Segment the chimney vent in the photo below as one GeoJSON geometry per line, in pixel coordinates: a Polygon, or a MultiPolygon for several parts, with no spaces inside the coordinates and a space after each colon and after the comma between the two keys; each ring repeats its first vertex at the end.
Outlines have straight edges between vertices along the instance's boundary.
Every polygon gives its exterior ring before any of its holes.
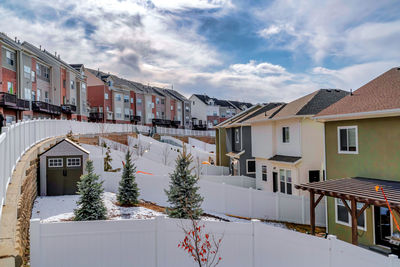
{"type": "Polygon", "coordinates": [[[41,44],[39,47],[41,51],[41,44]]]}
{"type": "Polygon", "coordinates": [[[17,42],[17,37],[15,37],[15,42],[17,42]]]}
{"type": "Polygon", "coordinates": [[[352,89],[350,89],[350,94],[352,97],[353,94],[352,89]]]}

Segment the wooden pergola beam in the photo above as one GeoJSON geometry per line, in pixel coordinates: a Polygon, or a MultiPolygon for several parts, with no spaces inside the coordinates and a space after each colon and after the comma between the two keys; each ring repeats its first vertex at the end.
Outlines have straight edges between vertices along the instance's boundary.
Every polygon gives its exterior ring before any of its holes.
{"type": "Polygon", "coordinates": [[[358,234],[357,229],[358,225],[357,220],[358,219],[357,214],[357,203],[355,199],[353,198],[351,201],[351,209],[352,227],[352,244],[354,245],[358,245],[358,234]]]}

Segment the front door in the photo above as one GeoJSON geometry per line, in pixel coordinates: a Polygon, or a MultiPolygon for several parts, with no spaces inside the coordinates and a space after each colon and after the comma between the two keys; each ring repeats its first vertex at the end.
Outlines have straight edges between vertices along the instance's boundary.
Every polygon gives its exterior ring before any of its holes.
{"type": "Polygon", "coordinates": [[[278,192],[278,174],[277,172],[273,172],[273,192],[278,192]]]}
{"type": "Polygon", "coordinates": [[[390,246],[386,238],[387,237],[391,235],[391,223],[390,212],[388,208],[382,207],[376,207],[375,205],[374,209],[375,235],[375,243],[378,245],[390,246]]]}

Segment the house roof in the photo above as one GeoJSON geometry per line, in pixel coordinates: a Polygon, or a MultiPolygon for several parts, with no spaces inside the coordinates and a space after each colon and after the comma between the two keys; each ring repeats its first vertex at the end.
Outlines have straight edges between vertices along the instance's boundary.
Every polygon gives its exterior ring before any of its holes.
{"type": "Polygon", "coordinates": [[[254,123],[260,121],[267,120],[272,116],[281,110],[286,104],[281,104],[274,107],[262,113],[248,119],[243,122],[247,123],[254,123]]]}
{"type": "Polygon", "coordinates": [[[238,121],[240,123],[257,116],[275,108],[280,106],[284,104],[285,103],[269,103],[262,106],[254,112],[249,114],[249,115],[244,117],[238,121]]]}
{"type": "Polygon", "coordinates": [[[268,159],[268,160],[280,162],[289,163],[297,163],[300,159],[301,161],[301,157],[288,156],[282,155],[274,155],[274,156],[268,159]]]}
{"type": "Polygon", "coordinates": [[[253,104],[244,102],[237,101],[233,101],[229,100],[230,103],[234,105],[237,109],[241,109],[244,110],[240,107],[244,105],[247,108],[251,108],[249,107],[253,106],[253,104]]]}
{"type": "Polygon", "coordinates": [[[269,118],[277,119],[286,118],[294,116],[314,115],[346,96],[349,93],[345,91],[337,89],[321,89],[312,93],[300,98],[293,101],[287,104],[278,112],[269,118]]]}
{"type": "Polygon", "coordinates": [[[352,95],[348,95],[337,102],[321,111],[317,115],[317,117],[324,116],[366,112],[388,110],[400,108],[400,67],[396,67],[391,69],[354,91],[352,95]]]}
{"type": "Polygon", "coordinates": [[[182,101],[188,101],[188,99],[177,91],[176,91],[172,89],[164,89],[166,90],[170,93],[174,95],[182,101]]]}
{"type": "Polygon", "coordinates": [[[248,108],[254,105],[250,103],[241,102],[237,101],[225,100],[223,100],[215,98],[212,98],[204,94],[194,94],[197,98],[201,100],[204,104],[208,105],[209,100],[213,100],[215,104],[224,107],[229,107],[241,110],[244,110],[240,107],[243,105],[244,105],[248,108]]]}
{"type": "Polygon", "coordinates": [[[16,42],[5,34],[4,33],[0,33],[0,40],[4,43],[13,48],[17,50],[21,49],[21,48],[20,44],[16,42]]]}
{"type": "Polygon", "coordinates": [[[71,67],[78,71],[80,71],[80,70],[83,65],[84,64],[70,64],[71,67]]]}

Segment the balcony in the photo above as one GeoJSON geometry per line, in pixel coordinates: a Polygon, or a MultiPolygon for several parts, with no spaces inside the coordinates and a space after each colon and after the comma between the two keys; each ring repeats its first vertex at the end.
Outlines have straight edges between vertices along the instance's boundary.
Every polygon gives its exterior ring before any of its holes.
{"type": "Polygon", "coordinates": [[[130,115],[130,121],[133,122],[140,122],[141,120],[141,116],[138,116],[130,115]]]}
{"type": "Polygon", "coordinates": [[[152,119],[152,125],[155,126],[160,126],[169,127],[171,124],[171,120],[161,119],[152,119]]]}
{"type": "Polygon", "coordinates": [[[16,108],[20,110],[24,110],[25,111],[30,110],[30,102],[27,100],[17,98],[17,104],[16,108]]]}
{"type": "Polygon", "coordinates": [[[180,125],[180,121],[174,120],[172,121],[171,122],[171,127],[178,128],[180,125]]]}
{"type": "Polygon", "coordinates": [[[77,108],[76,107],[75,105],[69,104],[65,104],[61,106],[62,112],[66,114],[71,114],[76,113],[77,108]]]}
{"type": "Polygon", "coordinates": [[[61,107],[59,106],[53,105],[46,102],[40,101],[32,101],[32,110],[38,112],[42,112],[51,114],[56,115],[60,115],[61,113],[61,107]]]}
{"type": "Polygon", "coordinates": [[[103,116],[104,116],[102,112],[90,112],[89,115],[89,119],[92,121],[99,121],[103,120],[103,116]]]}
{"type": "Polygon", "coordinates": [[[0,106],[12,108],[16,108],[17,106],[17,99],[16,95],[4,92],[0,92],[0,106]]]}

